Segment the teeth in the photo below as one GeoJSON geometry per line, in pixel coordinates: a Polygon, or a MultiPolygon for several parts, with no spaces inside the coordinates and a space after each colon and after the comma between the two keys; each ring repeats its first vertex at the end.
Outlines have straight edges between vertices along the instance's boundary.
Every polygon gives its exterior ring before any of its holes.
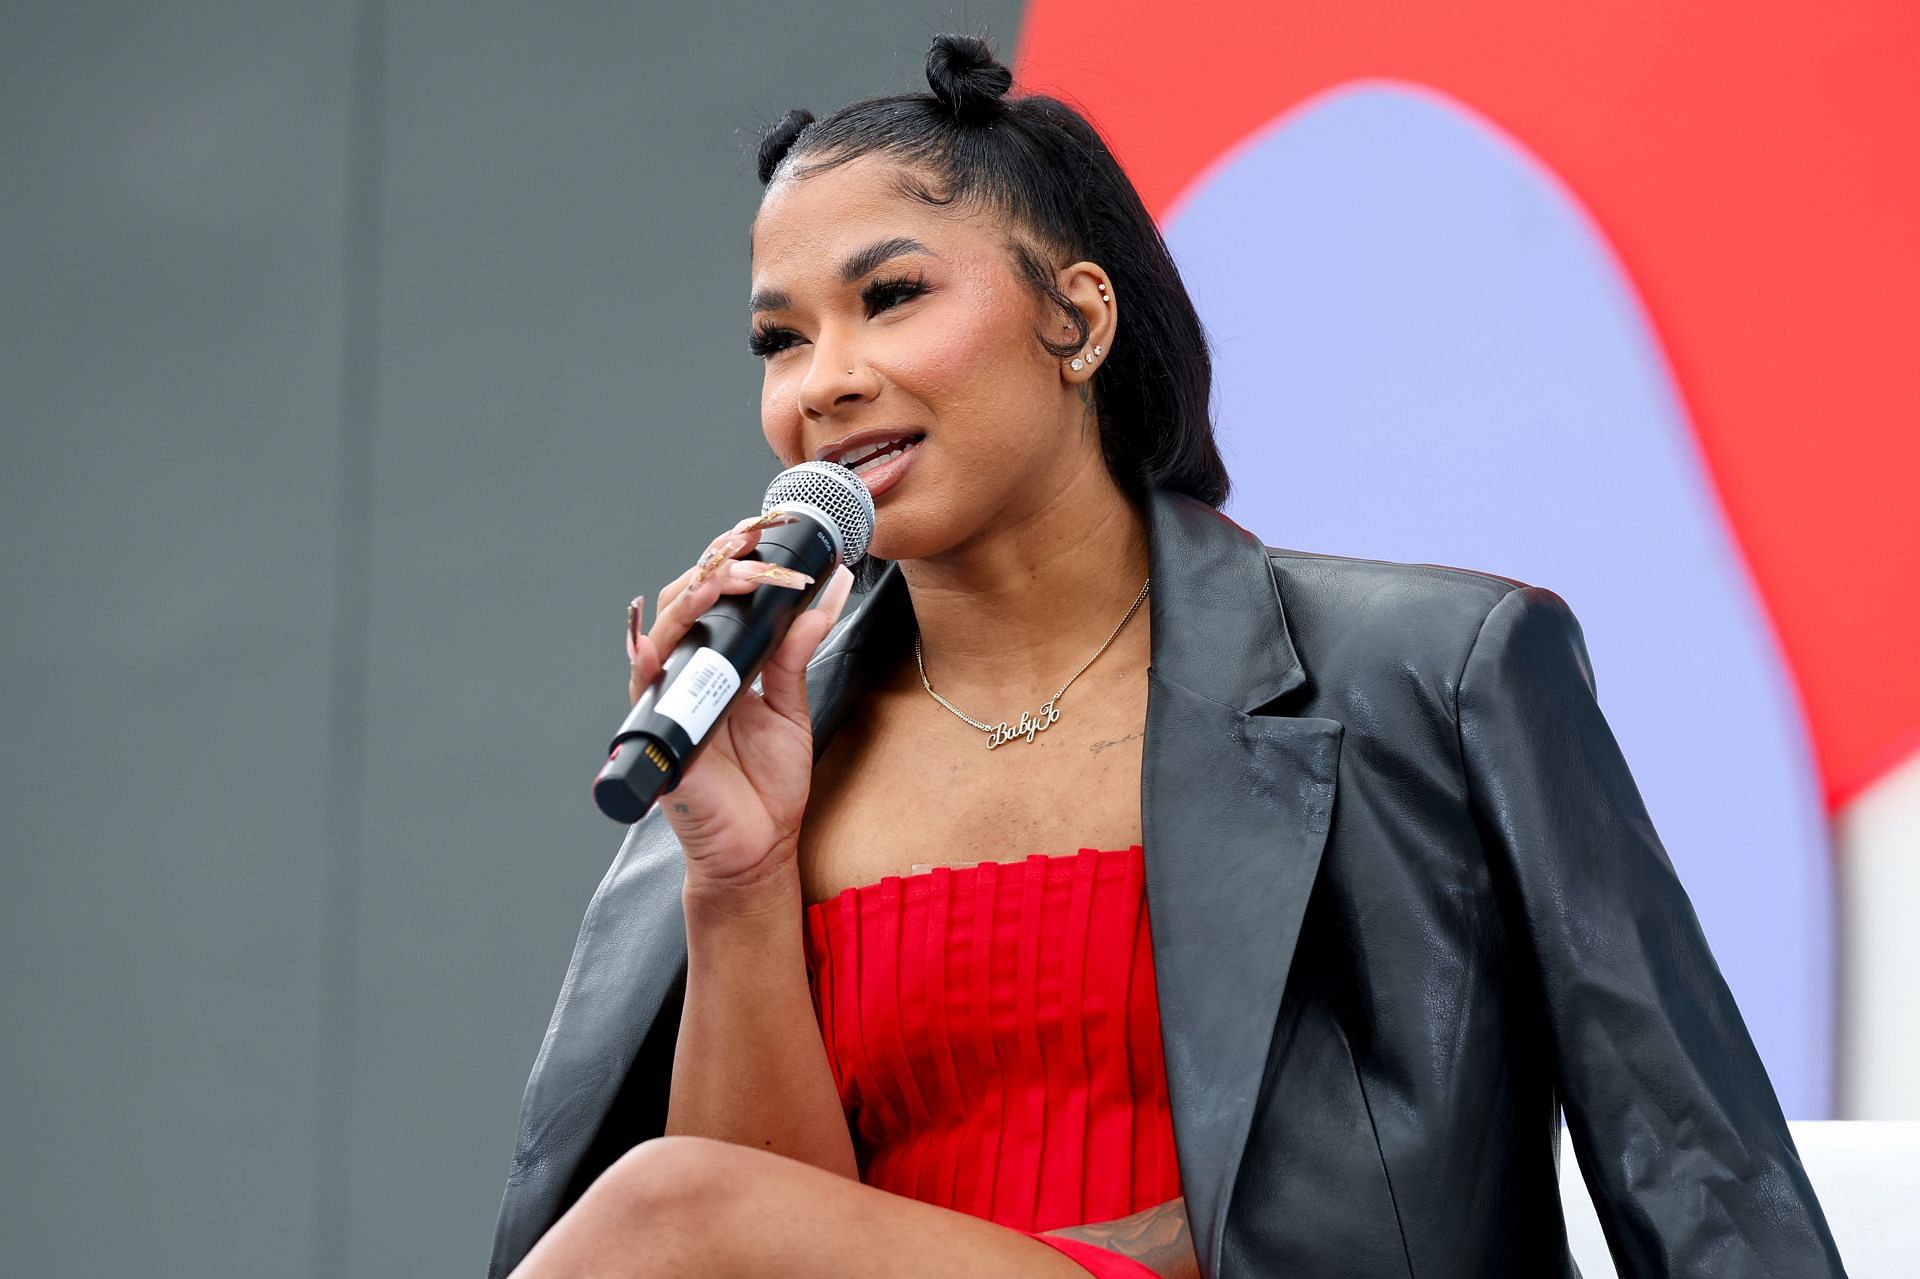
{"type": "Polygon", "coordinates": [[[858,463],[844,463],[857,474],[862,474],[878,466],[883,465],[897,457],[912,447],[918,441],[903,441],[886,451],[875,454],[858,463]]]}

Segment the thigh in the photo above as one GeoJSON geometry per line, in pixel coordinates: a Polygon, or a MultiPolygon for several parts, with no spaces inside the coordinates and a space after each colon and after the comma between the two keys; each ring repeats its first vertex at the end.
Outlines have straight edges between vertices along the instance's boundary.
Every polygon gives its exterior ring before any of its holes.
{"type": "Polygon", "coordinates": [[[1088,1272],[1063,1254],[1019,1231],[871,1187],[779,1155],[702,1138],[666,1137],[641,1144],[606,1171],[528,1255],[514,1279],[585,1274],[612,1276],[781,1276],[793,1279],[886,1279],[906,1275],[948,1279],[1006,1276],[1010,1279],[1088,1279],[1088,1272]]]}

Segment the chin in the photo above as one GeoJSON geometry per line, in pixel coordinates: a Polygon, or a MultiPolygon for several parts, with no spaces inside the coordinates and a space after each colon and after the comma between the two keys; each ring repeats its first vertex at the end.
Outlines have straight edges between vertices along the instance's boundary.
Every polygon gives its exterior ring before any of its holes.
{"type": "Polygon", "coordinates": [[[900,511],[889,510],[879,516],[868,551],[871,556],[889,561],[920,558],[937,549],[937,538],[929,538],[911,515],[903,516],[900,511]]]}

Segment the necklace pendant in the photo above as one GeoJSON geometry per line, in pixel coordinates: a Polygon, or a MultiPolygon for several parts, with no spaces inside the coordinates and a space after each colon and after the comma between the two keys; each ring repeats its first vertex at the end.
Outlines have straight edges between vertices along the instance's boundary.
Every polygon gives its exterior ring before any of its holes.
{"type": "Polygon", "coordinates": [[[1017,724],[1011,725],[1004,720],[988,731],[987,749],[991,751],[1011,741],[1022,740],[1031,744],[1037,735],[1059,720],[1060,712],[1054,701],[1050,700],[1033,713],[1023,712],[1017,724]]]}

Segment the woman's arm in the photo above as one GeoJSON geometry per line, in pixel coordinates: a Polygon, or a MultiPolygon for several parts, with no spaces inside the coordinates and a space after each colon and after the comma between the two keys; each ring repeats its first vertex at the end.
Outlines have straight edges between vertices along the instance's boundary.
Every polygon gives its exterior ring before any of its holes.
{"type": "Polygon", "coordinates": [[[1456,688],[1459,742],[1473,809],[1516,940],[1531,956],[1570,1131],[1613,1256],[1623,1275],[1842,1275],[1829,1229],[1798,1158],[1767,1075],[1597,701],[1579,622],[1559,595],[1526,586],[1504,596],[1485,618],[1456,688]]]}
{"type": "Polygon", "coordinates": [[[690,889],[684,899],[689,953],[686,993],[673,1064],[666,1127],[667,1134],[705,1136],[778,1153],[857,1180],[858,1170],[848,1125],[831,1072],[806,973],[803,946],[802,894],[793,866],[747,893],[705,894],[690,889]]]}
{"type": "Polygon", "coordinates": [[[1047,1235],[1075,1240],[1130,1258],[1151,1270],[1163,1279],[1199,1279],[1199,1267],[1190,1234],[1184,1198],[1179,1198],[1118,1220],[1043,1232],[1047,1235]]]}
{"type": "MultiPolygon", "coordinates": [[[[813,608],[795,618],[761,670],[761,691],[735,699],[698,758],[663,800],[663,814],[679,840],[687,870],[682,896],[687,938],[687,978],[670,1082],[665,1132],[701,1136],[771,1151],[847,1176],[858,1177],[855,1157],[812,1003],[802,943],[803,910],[797,863],[798,837],[812,778],[813,746],[804,669],[846,603],[853,575],[837,565],[813,608]]],[[[756,561],[738,561],[757,544],[759,530],[784,518],[778,510],[742,521],[711,544],[697,565],[664,588],[654,627],[640,634],[641,600],[635,599],[628,613],[629,700],[638,701],[697,618],[726,594],[743,594],[770,580],[775,588],[799,589],[810,580],[756,561]]]]}

